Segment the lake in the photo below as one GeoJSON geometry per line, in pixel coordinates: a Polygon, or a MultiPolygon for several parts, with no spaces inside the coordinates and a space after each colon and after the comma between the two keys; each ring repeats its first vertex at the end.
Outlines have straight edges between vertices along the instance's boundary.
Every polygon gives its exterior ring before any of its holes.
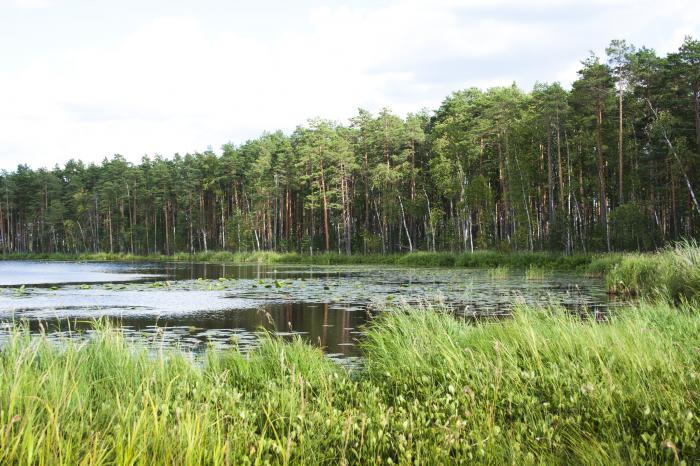
{"type": "Polygon", "coordinates": [[[0,261],[0,344],[18,324],[27,325],[32,332],[44,332],[54,339],[90,337],[95,320],[103,318],[122,328],[128,338],[159,346],[197,352],[209,347],[224,348],[236,345],[244,351],[256,345],[262,331],[289,337],[297,335],[321,347],[333,358],[352,359],[359,355],[357,343],[369,318],[386,304],[403,303],[425,304],[440,303],[469,318],[496,318],[508,315],[514,301],[535,304],[558,304],[577,311],[604,311],[609,303],[603,280],[566,272],[549,272],[540,280],[528,280],[524,271],[514,270],[498,277],[484,269],[408,268],[370,266],[311,266],[251,264],[233,265],[190,263],[95,263],[0,261]]]}

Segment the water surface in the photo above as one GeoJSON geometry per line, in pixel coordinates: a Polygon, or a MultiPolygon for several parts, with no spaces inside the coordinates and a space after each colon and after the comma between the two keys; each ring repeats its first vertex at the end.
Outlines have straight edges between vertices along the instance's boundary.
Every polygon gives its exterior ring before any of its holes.
{"type": "Polygon", "coordinates": [[[133,272],[133,267],[127,264],[109,263],[111,264],[91,263],[45,262],[29,261],[0,261],[0,286],[25,285],[39,285],[82,283],[91,283],[125,281],[132,281],[145,278],[145,275],[133,272]]]}
{"type": "Polygon", "coordinates": [[[476,318],[507,315],[515,301],[536,304],[559,304],[572,309],[591,310],[604,309],[608,302],[602,280],[564,272],[548,273],[543,280],[527,280],[523,271],[512,271],[504,278],[494,278],[484,269],[407,268],[368,266],[233,265],[168,263],[57,263],[0,261],[0,339],[5,338],[12,327],[23,321],[33,332],[46,331],[51,338],[83,338],[89,335],[95,319],[105,318],[122,327],[128,337],[162,346],[198,351],[210,346],[224,348],[236,345],[244,351],[256,345],[261,331],[287,336],[297,335],[323,348],[332,357],[346,358],[358,356],[357,341],[371,315],[386,304],[407,302],[416,304],[441,303],[453,308],[457,314],[476,318]]]}

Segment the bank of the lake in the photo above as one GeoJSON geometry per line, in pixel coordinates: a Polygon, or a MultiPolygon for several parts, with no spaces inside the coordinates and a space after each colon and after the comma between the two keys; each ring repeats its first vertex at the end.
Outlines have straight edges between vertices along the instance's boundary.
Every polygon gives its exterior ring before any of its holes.
{"type": "Polygon", "coordinates": [[[582,254],[568,255],[552,252],[501,252],[486,250],[471,253],[429,252],[422,251],[402,254],[357,254],[349,255],[338,253],[319,253],[313,254],[283,253],[266,251],[244,252],[215,251],[190,253],[178,253],[171,255],[154,254],[144,255],[124,253],[78,253],[74,254],[54,253],[16,253],[0,255],[0,260],[98,261],[187,262],[287,264],[322,265],[382,265],[416,267],[450,267],[483,268],[503,266],[522,268],[533,266],[544,267],[562,270],[573,270],[585,268],[596,256],[592,254],[582,254]]]}
{"type": "Polygon", "coordinates": [[[599,258],[591,264],[591,268],[597,267],[605,273],[606,287],[610,293],[639,296],[649,299],[660,299],[674,303],[700,300],[700,247],[694,242],[682,242],[650,254],[630,254],[624,255],[615,260],[610,260],[606,258],[599,258]]]}
{"type": "Polygon", "coordinates": [[[185,353],[170,352],[156,356],[128,345],[116,329],[102,329],[91,343],[57,346],[43,339],[18,332],[0,353],[0,464],[287,464],[457,464],[468,463],[511,464],[628,464],[691,463],[699,458],[700,359],[697,354],[700,329],[697,307],[642,304],[615,312],[606,324],[573,317],[561,311],[518,307],[513,318],[499,323],[468,323],[432,309],[390,309],[371,323],[364,345],[364,370],[350,372],[326,358],[320,350],[302,343],[270,339],[247,356],[235,351],[211,352],[198,362],[185,353]]]}
{"type": "Polygon", "coordinates": [[[441,267],[530,269],[535,276],[543,269],[578,271],[582,273],[605,276],[608,291],[614,294],[629,295],[678,302],[700,298],[700,248],[695,241],[685,241],[672,244],[655,252],[641,253],[576,254],[572,255],[552,252],[513,252],[479,251],[464,253],[430,252],[416,252],[404,254],[388,254],[350,255],[331,253],[308,255],[294,253],[256,252],[241,253],[224,251],[196,253],[192,254],[180,253],[172,255],[141,255],[104,253],[62,254],[12,254],[0,255],[0,259],[9,260],[103,261],[184,262],[292,264],[317,265],[380,265],[406,267],[441,267]]]}

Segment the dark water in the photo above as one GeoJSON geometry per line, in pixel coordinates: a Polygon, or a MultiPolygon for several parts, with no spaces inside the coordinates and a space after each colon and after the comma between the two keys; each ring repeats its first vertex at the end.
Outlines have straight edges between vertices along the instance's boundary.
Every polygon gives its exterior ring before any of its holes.
{"type": "Polygon", "coordinates": [[[541,280],[527,280],[523,271],[512,271],[504,278],[493,278],[487,270],[390,268],[386,267],[320,267],[269,265],[75,263],[0,262],[0,312],[0,339],[6,338],[11,328],[23,321],[34,332],[45,331],[53,338],[90,336],[95,319],[105,318],[122,327],[127,336],[162,346],[198,351],[209,346],[224,348],[236,345],[244,350],[256,345],[261,331],[266,331],[285,336],[297,335],[323,348],[331,357],[350,358],[358,355],[356,343],[368,318],[388,303],[442,303],[467,316],[506,316],[514,302],[537,304],[560,304],[573,309],[595,310],[607,307],[607,297],[601,280],[570,273],[549,273],[541,280]]]}

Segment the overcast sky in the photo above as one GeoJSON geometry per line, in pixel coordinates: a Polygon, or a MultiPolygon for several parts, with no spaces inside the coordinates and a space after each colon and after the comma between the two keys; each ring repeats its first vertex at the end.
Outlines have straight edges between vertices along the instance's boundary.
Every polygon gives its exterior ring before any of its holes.
{"type": "Polygon", "coordinates": [[[610,39],[624,38],[636,45],[646,45],[663,54],[677,49],[686,34],[700,37],[700,0],[535,0],[332,1],[130,0],[0,0],[0,169],[13,169],[20,163],[51,167],[73,158],[96,162],[117,152],[136,162],[144,155],[184,153],[215,148],[229,141],[238,144],[267,130],[291,131],[314,115],[346,122],[360,106],[374,112],[386,106],[401,114],[426,108],[435,109],[450,92],[472,86],[486,87],[515,83],[527,90],[537,81],[571,83],[589,50],[602,54],[610,39]]]}

